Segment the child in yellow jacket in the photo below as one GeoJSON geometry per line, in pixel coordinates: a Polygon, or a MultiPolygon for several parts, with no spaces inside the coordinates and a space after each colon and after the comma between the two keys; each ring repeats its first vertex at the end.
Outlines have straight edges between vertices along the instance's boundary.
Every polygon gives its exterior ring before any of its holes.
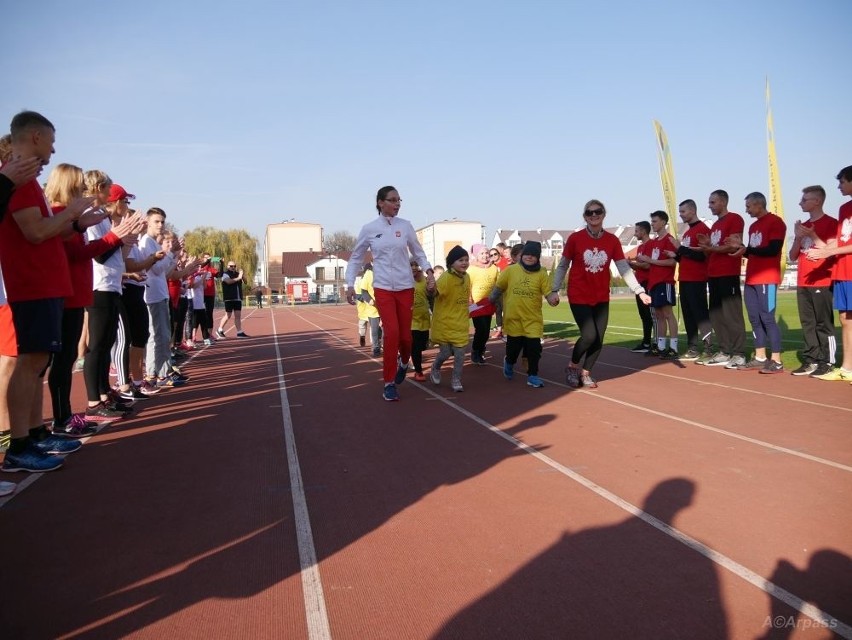
{"type": "Polygon", "coordinates": [[[441,382],[440,366],[452,355],[454,359],[451,387],[456,392],[463,391],[461,379],[465,350],[468,343],[470,284],[470,277],[466,274],[469,264],[469,256],[466,250],[456,244],[450,251],[447,257],[447,271],[436,281],[435,290],[434,312],[432,317],[431,340],[439,345],[439,352],[431,367],[430,380],[437,385],[441,382]]]}

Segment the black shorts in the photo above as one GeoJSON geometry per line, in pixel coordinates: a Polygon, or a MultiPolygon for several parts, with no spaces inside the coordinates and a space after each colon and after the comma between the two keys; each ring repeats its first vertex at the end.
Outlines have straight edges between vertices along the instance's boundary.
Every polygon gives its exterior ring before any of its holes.
{"type": "Polygon", "coordinates": [[[242,300],[234,300],[230,301],[226,300],[224,303],[226,312],[231,312],[241,310],[242,306],[242,300]]]}
{"type": "Polygon", "coordinates": [[[651,306],[654,308],[659,308],[667,306],[675,306],[675,300],[674,285],[665,283],[661,283],[654,286],[649,294],[651,298],[651,306]]]}
{"type": "Polygon", "coordinates": [[[147,306],[144,300],[145,286],[125,285],[122,291],[122,300],[126,313],[127,323],[131,346],[138,348],[146,348],[149,337],[149,316],[147,306]]]}
{"type": "Polygon", "coordinates": [[[55,353],[62,350],[62,318],[64,306],[64,298],[50,298],[26,301],[10,302],[17,341],[17,349],[19,354],[32,353],[55,353]]]}

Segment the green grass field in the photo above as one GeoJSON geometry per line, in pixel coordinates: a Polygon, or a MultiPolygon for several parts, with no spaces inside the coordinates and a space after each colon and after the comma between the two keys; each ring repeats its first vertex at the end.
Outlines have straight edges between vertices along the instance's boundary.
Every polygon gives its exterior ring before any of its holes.
{"type": "MultiPolygon", "coordinates": [[[[611,299],[609,322],[605,340],[605,345],[632,348],[642,337],[641,326],[634,297],[620,297],[611,299]]],[[[798,314],[795,291],[779,292],[776,317],[782,332],[783,362],[786,369],[791,370],[797,368],[801,363],[798,351],[803,347],[801,327],[798,314]]],[[[563,299],[558,307],[553,308],[545,303],[543,307],[545,326],[545,336],[551,338],[568,338],[575,341],[580,335],[563,292],[563,299]]],[[[747,351],[753,353],[753,343],[748,318],[744,310],[747,338],[747,351]]],[[[686,337],[682,317],[680,323],[680,352],[686,352],[686,337]]],[[[835,317],[836,332],[838,347],[837,361],[841,361],[839,320],[835,317]]]]}

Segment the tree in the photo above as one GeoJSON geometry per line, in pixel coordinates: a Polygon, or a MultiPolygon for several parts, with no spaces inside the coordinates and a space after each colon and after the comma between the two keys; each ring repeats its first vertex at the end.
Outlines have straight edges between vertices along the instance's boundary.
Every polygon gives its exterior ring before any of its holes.
{"type": "Polygon", "coordinates": [[[257,247],[257,240],[246,231],[241,229],[222,230],[211,227],[199,227],[187,232],[184,236],[185,250],[189,256],[200,256],[208,252],[211,256],[223,258],[223,265],[232,260],[243,270],[244,278],[244,287],[253,288],[255,283],[254,279],[258,264],[257,247]]]}
{"type": "Polygon", "coordinates": [[[357,238],[347,231],[337,231],[328,235],[324,240],[324,251],[332,253],[347,252],[351,252],[354,248],[357,238]]]}

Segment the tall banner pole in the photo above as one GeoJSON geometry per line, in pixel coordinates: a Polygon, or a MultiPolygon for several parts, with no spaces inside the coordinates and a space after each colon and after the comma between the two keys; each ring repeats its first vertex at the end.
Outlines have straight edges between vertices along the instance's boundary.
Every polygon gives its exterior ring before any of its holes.
{"type": "MultiPolygon", "coordinates": [[[[770,84],[767,76],[765,88],[767,143],[769,178],[769,190],[768,209],[783,220],[784,216],[781,185],[775,146],[774,124],[770,100],[770,84]]],[[[781,266],[783,271],[786,264],[787,246],[787,240],[785,236],[782,252],[781,266]]]]}

